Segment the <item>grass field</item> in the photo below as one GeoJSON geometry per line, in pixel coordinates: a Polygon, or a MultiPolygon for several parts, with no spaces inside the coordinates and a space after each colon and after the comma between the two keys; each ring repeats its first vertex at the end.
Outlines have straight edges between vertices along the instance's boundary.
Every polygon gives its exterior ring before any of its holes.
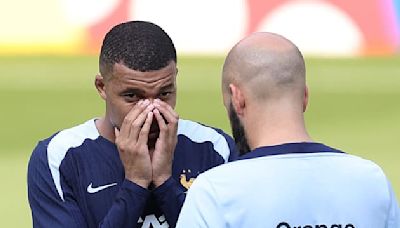
{"type": "MultiPolygon", "coordinates": [[[[38,140],[45,138],[60,129],[70,127],[96,116],[102,115],[104,105],[93,86],[94,76],[97,72],[97,57],[70,57],[38,56],[36,57],[0,57],[0,102],[1,106],[0,119],[0,180],[2,181],[0,193],[0,227],[31,227],[31,221],[26,190],[26,173],[27,163],[31,152],[38,140]]],[[[398,198],[400,198],[400,168],[399,164],[400,130],[400,57],[386,58],[342,59],[323,59],[307,58],[308,79],[310,92],[310,104],[306,117],[310,132],[315,140],[374,161],[383,167],[394,187],[398,198]]],[[[221,100],[220,85],[220,74],[223,58],[215,57],[180,57],[179,64],[177,109],[182,118],[192,119],[230,131],[221,100]]]]}

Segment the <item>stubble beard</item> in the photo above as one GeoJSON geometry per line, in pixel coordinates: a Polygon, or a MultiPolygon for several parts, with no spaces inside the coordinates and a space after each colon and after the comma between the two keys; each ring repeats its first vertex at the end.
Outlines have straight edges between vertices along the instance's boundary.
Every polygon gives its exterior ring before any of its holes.
{"type": "Polygon", "coordinates": [[[229,117],[232,131],[233,137],[235,141],[237,149],[239,150],[239,154],[242,155],[246,154],[246,153],[250,152],[250,149],[243,125],[239,119],[239,118],[233,107],[232,103],[230,103],[229,110],[229,117]]]}

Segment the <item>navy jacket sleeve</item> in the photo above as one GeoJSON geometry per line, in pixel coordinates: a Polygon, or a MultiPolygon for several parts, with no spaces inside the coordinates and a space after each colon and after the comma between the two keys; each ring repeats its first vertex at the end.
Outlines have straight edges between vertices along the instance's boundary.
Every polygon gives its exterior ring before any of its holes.
{"type": "Polygon", "coordinates": [[[33,227],[88,227],[80,210],[75,201],[69,200],[63,201],[60,197],[57,191],[52,178],[48,164],[46,153],[46,148],[41,141],[33,152],[28,165],[28,175],[27,179],[28,183],[28,197],[30,205],[32,211],[33,227]]]}
{"type": "MultiPolygon", "coordinates": [[[[93,221],[89,221],[82,210],[79,206],[72,188],[68,185],[69,181],[66,181],[65,174],[63,174],[61,169],[60,179],[62,185],[63,195],[62,199],[57,190],[48,164],[46,146],[42,141],[35,149],[32,154],[28,167],[28,197],[32,212],[33,226],[36,227],[50,227],[48,228],[59,227],[79,228],[86,227],[136,227],[138,219],[142,213],[150,193],[145,189],[127,180],[123,182],[117,195],[108,213],[100,224],[93,224],[93,221]]],[[[73,164],[65,164],[68,166],[73,164]]]]}
{"type": "Polygon", "coordinates": [[[177,182],[174,178],[170,177],[167,181],[153,191],[153,193],[158,204],[163,212],[170,227],[175,227],[178,217],[186,196],[185,192],[177,182]]]}
{"type": "Polygon", "coordinates": [[[99,227],[136,227],[139,218],[143,211],[146,201],[149,196],[148,190],[143,188],[128,180],[124,180],[120,190],[114,203],[109,211],[107,215],[101,223],[99,227]]]}

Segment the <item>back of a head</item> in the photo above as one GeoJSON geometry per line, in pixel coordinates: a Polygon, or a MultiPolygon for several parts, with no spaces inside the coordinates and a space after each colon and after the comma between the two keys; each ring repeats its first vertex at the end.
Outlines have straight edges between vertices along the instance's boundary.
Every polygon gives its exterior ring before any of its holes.
{"type": "Polygon", "coordinates": [[[253,100],[257,102],[264,102],[268,100],[278,100],[284,97],[294,98],[297,103],[297,98],[302,99],[304,94],[305,86],[305,66],[303,56],[294,44],[282,36],[276,34],[263,32],[265,33],[255,33],[242,40],[232,48],[227,57],[224,64],[222,85],[225,92],[229,89],[228,87],[230,83],[235,83],[241,86],[248,91],[253,100]]]}
{"type": "Polygon", "coordinates": [[[129,21],[115,26],[107,33],[103,41],[99,61],[100,72],[104,77],[111,73],[115,63],[121,63],[131,69],[144,72],[159,70],[167,65],[172,61],[177,62],[176,50],[171,39],[165,31],[157,25],[150,22],[140,21],[129,21]]]}

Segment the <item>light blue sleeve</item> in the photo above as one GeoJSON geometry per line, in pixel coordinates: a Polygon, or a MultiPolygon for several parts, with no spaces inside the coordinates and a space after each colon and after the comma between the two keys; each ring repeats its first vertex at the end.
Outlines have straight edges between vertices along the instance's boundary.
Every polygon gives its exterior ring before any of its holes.
{"type": "Polygon", "coordinates": [[[390,184],[389,183],[390,199],[391,199],[389,209],[387,224],[386,228],[400,228],[400,212],[398,203],[396,199],[395,194],[390,184]]]}
{"type": "Polygon", "coordinates": [[[226,227],[221,208],[218,202],[218,198],[213,188],[212,184],[208,181],[204,175],[200,175],[194,182],[187,194],[186,199],[183,206],[177,222],[177,228],[185,228],[189,227],[194,228],[203,228],[214,227],[212,228],[226,227]]]}

